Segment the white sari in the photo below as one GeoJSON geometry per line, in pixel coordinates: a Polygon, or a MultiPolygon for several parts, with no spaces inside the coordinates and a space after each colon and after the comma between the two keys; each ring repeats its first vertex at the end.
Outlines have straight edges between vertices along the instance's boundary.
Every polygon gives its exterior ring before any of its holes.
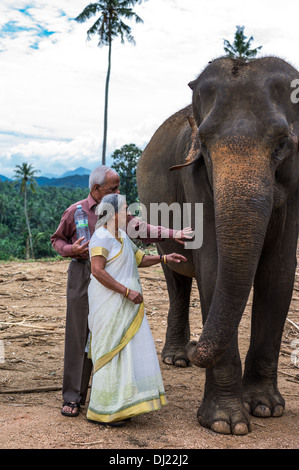
{"type": "MultiPolygon", "coordinates": [[[[87,418],[91,420],[107,423],[124,419],[146,412],[156,410],[166,403],[165,393],[154,342],[144,310],[144,304],[135,304],[121,295],[103,286],[92,274],[88,292],[89,300],[89,328],[91,333],[90,346],[90,353],[94,368],[90,399],[87,418]]],[[[121,231],[122,239],[121,243],[112,236],[109,231],[102,227],[96,230],[89,244],[90,256],[103,255],[107,260],[105,269],[114,279],[128,288],[141,293],[141,286],[137,267],[140,263],[144,253],[135,246],[125,232],[121,231]]]]}

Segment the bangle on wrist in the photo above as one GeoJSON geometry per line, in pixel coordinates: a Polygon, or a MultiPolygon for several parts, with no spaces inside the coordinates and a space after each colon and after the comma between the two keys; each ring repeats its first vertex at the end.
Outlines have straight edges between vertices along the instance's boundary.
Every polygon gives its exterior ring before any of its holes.
{"type": "Polygon", "coordinates": [[[164,264],[167,264],[167,255],[164,255],[163,258],[164,264]]]}
{"type": "Polygon", "coordinates": [[[130,291],[128,287],[126,290],[126,294],[124,296],[126,299],[128,296],[130,291]]]}

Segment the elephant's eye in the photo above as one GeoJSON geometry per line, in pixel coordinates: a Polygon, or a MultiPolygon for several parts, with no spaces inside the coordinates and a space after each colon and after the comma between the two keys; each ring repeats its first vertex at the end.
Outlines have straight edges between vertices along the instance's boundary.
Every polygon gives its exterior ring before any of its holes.
{"type": "Polygon", "coordinates": [[[287,155],[292,148],[293,146],[293,140],[286,136],[281,139],[280,140],[275,148],[273,153],[272,156],[273,160],[277,163],[280,163],[287,155]]]}

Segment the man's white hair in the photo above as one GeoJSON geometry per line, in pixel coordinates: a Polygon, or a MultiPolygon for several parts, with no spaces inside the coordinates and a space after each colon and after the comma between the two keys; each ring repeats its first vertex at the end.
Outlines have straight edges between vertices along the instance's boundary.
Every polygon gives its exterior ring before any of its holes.
{"type": "Polygon", "coordinates": [[[106,178],[106,174],[110,171],[116,172],[111,168],[107,166],[103,165],[98,167],[97,167],[93,170],[92,171],[89,178],[89,189],[91,190],[94,185],[97,184],[101,186],[105,183],[106,178]]]}

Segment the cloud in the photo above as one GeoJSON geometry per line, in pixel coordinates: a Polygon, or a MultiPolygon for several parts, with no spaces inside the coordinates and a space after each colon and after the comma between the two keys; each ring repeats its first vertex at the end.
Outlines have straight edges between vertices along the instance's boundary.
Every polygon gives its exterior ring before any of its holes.
{"type": "Polygon", "coordinates": [[[65,171],[76,167],[84,163],[85,164],[81,166],[92,165],[96,162],[100,163],[100,139],[91,133],[78,136],[76,139],[68,141],[56,140],[51,140],[44,142],[34,140],[11,147],[4,157],[7,164],[11,161],[16,159],[24,161],[28,161],[32,162],[34,167],[44,173],[51,171],[53,173],[59,173],[62,168],[65,171]],[[69,167],[71,163],[72,168],[69,167]]]}
{"type": "MultiPolygon", "coordinates": [[[[1,69],[0,104],[0,174],[11,174],[16,164],[25,159],[43,172],[56,173],[60,168],[67,169],[75,168],[77,163],[88,168],[99,163],[103,129],[104,93],[107,65],[107,47],[99,48],[96,39],[86,42],[86,32],[90,23],[79,24],[73,20],[89,2],[85,0],[0,0],[0,65],[1,69]]],[[[108,155],[128,142],[143,148],[159,125],[170,115],[191,102],[191,91],[187,84],[198,75],[209,61],[223,53],[223,39],[233,40],[236,25],[245,25],[245,35],[254,37],[253,46],[263,45],[262,54],[273,54],[284,57],[298,67],[299,59],[297,51],[299,31],[297,27],[297,0],[285,0],[283,10],[279,1],[273,0],[269,9],[268,3],[256,0],[246,3],[236,0],[200,2],[196,0],[149,0],[134,8],[137,14],[144,20],[143,24],[130,23],[137,45],[121,45],[119,39],[113,43],[111,77],[109,98],[108,155]]]]}
{"type": "Polygon", "coordinates": [[[2,20],[0,27],[0,49],[2,52],[17,48],[25,53],[30,52],[30,49],[38,49],[40,43],[43,39],[48,38],[57,32],[67,29],[62,25],[66,25],[64,19],[65,15],[64,11],[49,3],[32,0],[29,5],[27,1],[19,0],[12,5],[6,0],[2,0],[0,8],[0,13],[2,20]]]}
{"type": "MultiPolygon", "coordinates": [[[[83,166],[91,169],[101,164],[102,136],[90,132],[86,132],[73,139],[67,140],[47,140],[43,141],[37,140],[31,140],[19,143],[11,147],[2,157],[2,164],[4,168],[9,169],[8,176],[12,175],[12,168],[9,167],[14,161],[14,165],[24,162],[30,161],[36,169],[40,170],[42,175],[50,172],[58,175],[65,171],[74,169],[79,166],[83,166]]],[[[143,150],[148,140],[142,136],[147,136],[154,132],[155,128],[158,127],[158,122],[149,119],[138,124],[129,131],[125,128],[111,132],[110,143],[108,147],[108,155],[111,155],[117,149],[128,143],[133,143],[143,150]]],[[[112,161],[109,156],[106,163],[111,165],[112,161]]]]}

